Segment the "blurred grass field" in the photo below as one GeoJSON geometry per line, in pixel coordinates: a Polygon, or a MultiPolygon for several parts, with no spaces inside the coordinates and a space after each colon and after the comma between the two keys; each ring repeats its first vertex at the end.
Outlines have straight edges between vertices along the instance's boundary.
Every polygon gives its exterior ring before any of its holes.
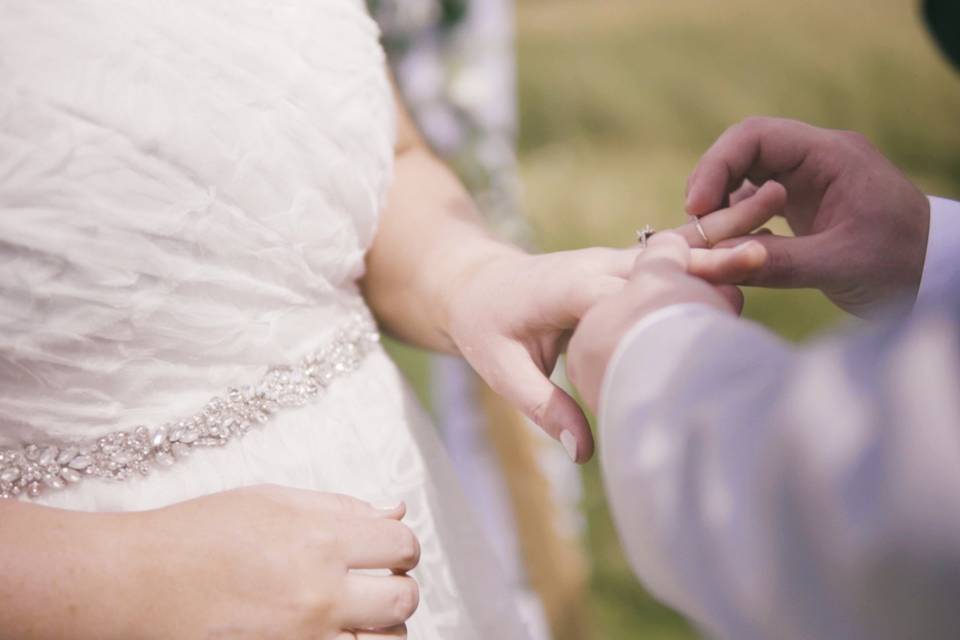
{"type": "MultiPolygon", "coordinates": [[[[906,171],[926,192],[960,199],[960,79],[938,55],[921,22],[917,4],[911,0],[784,0],[778,3],[761,0],[520,0],[516,11],[521,121],[520,156],[525,208],[543,251],[596,245],[627,246],[635,229],[647,222],[660,229],[681,224],[684,182],[699,156],[726,127],[750,115],[773,115],[804,120],[821,126],[860,130],[906,171]]],[[[584,469],[589,556],[594,565],[588,601],[598,640],[675,640],[696,637],[677,615],[655,604],[633,578],[623,558],[605,507],[596,461],[584,469]]],[[[842,319],[817,292],[748,291],[746,314],[794,341],[803,339],[842,319]]],[[[425,363],[403,351],[400,355],[415,383],[424,381],[425,363]]]]}

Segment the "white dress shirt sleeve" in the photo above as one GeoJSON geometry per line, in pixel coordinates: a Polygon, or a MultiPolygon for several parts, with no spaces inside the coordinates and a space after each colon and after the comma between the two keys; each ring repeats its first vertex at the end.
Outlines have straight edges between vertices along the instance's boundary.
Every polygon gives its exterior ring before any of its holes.
{"type": "Polygon", "coordinates": [[[665,309],[643,320],[622,340],[605,375],[598,418],[601,464],[612,513],[632,567],[654,595],[692,618],[708,635],[736,640],[838,638],[850,640],[954,637],[960,626],[960,434],[960,312],[943,313],[943,307],[917,311],[905,325],[879,325],[857,335],[797,350],[761,327],[697,304],[665,309]]]}
{"type": "Polygon", "coordinates": [[[954,283],[960,283],[960,202],[930,196],[930,223],[926,256],[917,301],[918,305],[928,304],[936,299],[936,292],[950,288],[954,283]]]}

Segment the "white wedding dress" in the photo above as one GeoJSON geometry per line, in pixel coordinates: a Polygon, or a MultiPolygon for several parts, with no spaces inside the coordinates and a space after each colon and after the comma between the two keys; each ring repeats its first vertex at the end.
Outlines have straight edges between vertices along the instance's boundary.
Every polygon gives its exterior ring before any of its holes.
{"type": "Polygon", "coordinates": [[[147,509],[245,485],[268,483],[349,494],[373,501],[404,500],[422,545],[421,606],[409,625],[410,637],[423,640],[518,639],[525,636],[492,558],[457,489],[452,471],[426,417],[377,343],[357,285],[391,176],[395,113],[376,28],[358,0],[0,0],[0,495],[68,509],[106,511],[147,509]]]}

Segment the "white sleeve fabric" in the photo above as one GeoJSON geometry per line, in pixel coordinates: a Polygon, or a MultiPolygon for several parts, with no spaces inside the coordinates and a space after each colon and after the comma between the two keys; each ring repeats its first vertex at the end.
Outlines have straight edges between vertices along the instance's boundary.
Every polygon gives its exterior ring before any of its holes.
{"type": "Polygon", "coordinates": [[[930,223],[927,249],[921,281],[916,303],[921,306],[935,301],[933,293],[956,287],[960,280],[960,202],[936,197],[929,197],[930,205],[930,223]]]}
{"type": "Polygon", "coordinates": [[[880,325],[860,334],[798,351],[761,327],[700,305],[674,307],[644,321],[623,339],[604,379],[599,420],[601,464],[613,515],[632,566],[653,594],[692,618],[710,636],[740,640],[953,638],[960,624],[960,466],[960,313],[931,310],[916,312],[904,325],[880,325]]]}

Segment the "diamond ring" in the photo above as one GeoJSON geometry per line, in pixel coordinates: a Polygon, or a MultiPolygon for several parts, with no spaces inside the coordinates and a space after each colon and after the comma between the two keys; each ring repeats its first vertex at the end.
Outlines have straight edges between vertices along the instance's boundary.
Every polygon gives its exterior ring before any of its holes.
{"type": "Polygon", "coordinates": [[[653,236],[656,232],[654,228],[648,224],[641,229],[636,231],[637,242],[639,243],[642,249],[646,250],[649,238],[653,236]]]}

